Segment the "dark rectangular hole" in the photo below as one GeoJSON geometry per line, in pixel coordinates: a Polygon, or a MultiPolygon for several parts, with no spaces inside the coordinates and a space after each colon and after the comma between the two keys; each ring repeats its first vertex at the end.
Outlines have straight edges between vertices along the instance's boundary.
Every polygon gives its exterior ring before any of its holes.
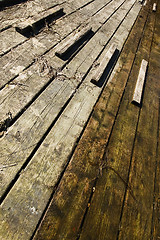
{"type": "Polygon", "coordinates": [[[105,82],[111,72],[111,71],[114,67],[116,62],[117,62],[119,55],[119,51],[117,48],[114,53],[108,63],[100,79],[98,80],[100,81],[96,81],[92,79],[91,82],[97,86],[101,88],[105,82]]]}

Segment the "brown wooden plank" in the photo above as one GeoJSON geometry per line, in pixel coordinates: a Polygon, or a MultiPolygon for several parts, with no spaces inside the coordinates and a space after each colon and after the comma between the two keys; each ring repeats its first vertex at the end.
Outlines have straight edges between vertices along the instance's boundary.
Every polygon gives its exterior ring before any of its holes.
{"type": "MultiPolygon", "coordinates": [[[[81,234],[80,239],[91,239],[94,233],[95,239],[106,239],[106,235],[108,239],[117,239],[119,228],[119,220],[121,215],[121,211],[123,204],[123,199],[126,187],[128,186],[128,193],[132,199],[135,195],[133,194],[129,184],[127,183],[128,173],[130,162],[130,158],[132,150],[138,117],[139,111],[133,105],[133,108],[129,102],[131,98],[132,89],[135,83],[134,77],[137,75],[137,63],[140,59],[137,59],[131,73],[130,77],[119,111],[107,149],[106,162],[102,165],[106,170],[104,170],[102,177],[100,177],[95,187],[96,190],[94,194],[86,217],[84,223],[81,234]]],[[[149,26],[148,29],[144,32],[144,36],[148,36],[148,32],[150,31],[149,26]]],[[[141,56],[141,51],[140,48],[136,58],[138,58],[141,56]]],[[[135,33],[139,29],[135,25],[135,33]]],[[[140,28],[142,32],[142,28],[139,26],[140,28]]],[[[153,40],[150,38],[150,42],[153,40]]]]}
{"type": "MultiPolygon", "coordinates": [[[[52,172],[50,167],[51,179],[49,176],[49,171],[47,175],[44,175],[45,179],[47,177],[46,182],[42,181],[45,184],[44,189],[45,187],[50,185],[50,190],[48,191],[48,186],[47,189],[46,190],[42,191],[45,201],[43,200],[41,195],[39,191],[39,193],[37,197],[33,199],[33,201],[37,200],[37,203],[42,204],[40,208],[40,205],[37,210],[37,208],[36,205],[32,202],[31,197],[32,193],[30,196],[29,204],[30,207],[24,206],[24,208],[19,207],[18,212],[21,208],[21,213],[23,216],[22,212],[28,211],[29,210],[36,214],[34,215],[30,214],[32,215],[28,216],[35,219],[30,221],[27,217],[26,221],[28,221],[27,232],[28,235],[30,230],[31,232],[31,227],[33,230],[33,222],[35,224],[40,215],[42,210],[39,209],[42,207],[42,209],[44,208],[46,200],[51,193],[51,190],[54,182],[53,178],[54,178],[58,177],[55,175],[53,175],[53,170],[52,172]],[[41,200],[39,203],[38,198],[39,196],[41,200]],[[50,183],[48,182],[49,180],[50,182],[50,183]],[[30,199],[31,201],[30,203],[30,199]],[[36,221],[35,220],[36,218],[36,221]]],[[[15,187],[13,192],[9,194],[6,199],[5,200],[6,206],[8,205],[10,201],[10,197],[8,198],[9,195],[11,196],[12,194],[12,202],[14,196],[18,196],[18,199],[20,196],[16,194],[15,193],[21,184],[19,186],[19,181],[21,182],[22,180],[25,181],[27,180],[27,182],[22,191],[28,195],[28,184],[29,183],[27,179],[31,179],[29,176],[29,178],[22,174],[20,178],[20,180],[16,183],[18,183],[17,187],[15,187]]],[[[73,135],[76,133],[77,129],[76,131],[77,126],[79,128],[84,126],[80,124],[84,124],[83,121],[79,123],[79,126],[73,125],[73,127],[70,127],[71,134],[68,139],[69,139],[68,143],[73,143],[73,135]]],[[[14,231],[11,233],[10,231],[10,234],[15,234],[14,235],[14,237],[18,236],[19,232],[18,233],[17,229],[13,227],[12,230],[14,231]],[[16,229],[16,233],[15,230],[15,229],[16,229]]],[[[59,147],[57,150],[58,156],[58,160],[59,158],[60,151],[64,154],[63,150],[62,149],[59,144],[60,149],[59,147]]],[[[68,119],[67,120],[67,121],[71,120],[68,117],[73,115],[72,114],[71,112],[70,115],[65,115],[64,113],[64,118],[68,119]]],[[[73,105],[71,109],[76,113],[76,109],[74,110],[75,106],[77,107],[77,104],[72,103],[73,105]]],[[[29,167],[27,172],[25,173],[31,174],[30,176],[34,175],[31,172],[29,167]]],[[[35,183],[35,187],[34,190],[39,188],[40,191],[40,189],[37,184],[38,183],[35,183]],[[37,185],[37,188],[36,186],[37,185]]],[[[37,173],[34,173],[35,179],[37,182],[37,173]]],[[[7,215],[7,211],[5,209],[7,209],[9,207],[5,208],[4,204],[2,204],[6,213],[7,215]]],[[[40,154],[37,159],[37,160],[39,159],[42,165],[43,165],[41,161],[39,157],[41,154],[42,153],[38,153],[40,154]]],[[[23,199],[21,203],[24,202],[22,203],[26,202],[24,197],[23,195],[23,199]]],[[[68,149],[66,149],[67,154],[69,154],[70,153],[68,149]]],[[[82,93],[81,96],[84,102],[84,97],[82,93]]],[[[13,224],[15,223],[11,219],[10,223],[13,224]]],[[[34,164],[35,167],[37,165],[33,162],[32,168],[34,164]]],[[[5,227],[7,227],[6,224],[3,230],[5,233],[5,227]]],[[[95,91],[100,91],[100,89],[96,88],[94,89],[98,89],[95,91]]],[[[93,92],[93,97],[95,97],[95,92],[93,92]]],[[[65,127],[65,124],[61,124],[61,126],[65,127]]],[[[45,166],[47,167],[45,162],[42,162],[44,163],[44,168],[45,166]]],[[[49,167],[49,162],[47,161],[48,162],[47,164],[49,167]]],[[[62,139],[64,143],[64,139],[62,137],[62,139]]],[[[63,133],[64,130],[60,131],[63,133]]],[[[45,143],[43,147],[47,146],[45,145],[45,143]]],[[[84,92],[82,91],[79,94],[84,92]]],[[[54,156],[51,153],[52,157],[54,156]]],[[[57,174],[58,176],[58,171],[57,170],[57,174]]],[[[9,235],[5,237],[9,238],[8,237],[9,235]]],[[[56,138],[57,140],[55,141],[58,141],[58,139],[56,138]]],[[[57,163],[59,162],[60,165],[60,161],[57,162],[57,163]]],[[[58,164],[56,164],[57,166],[58,168],[58,164]]],[[[41,171],[39,167],[38,169],[41,171]]],[[[20,226],[19,224],[19,228],[21,228],[20,226]]],[[[132,2],[131,0],[130,5],[132,2]]],[[[21,231],[21,236],[22,234],[22,232],[21,231]]],[[[27,234],[26,233],[23,233],[23,234],[27,234]]],[[[76,139],[75,137],[74,141],[76,139]]],[[[56,153],[57,152],[53,153],[56,154],[56,153]]],[[[51,166],[54,167],[54,166],[55,165],[51,166]]],[[[29,189],[33,189],[31,188],[29,188],[29,189]]],[[[37,108],[33,109],[34,110],[37,108]]],[[[86,118],[85,114],[84,115],[86,118]]],[[[39,184],[41,181],[41,179],[40,181],[39,184]]],[[[33,182],[32,180],[32,182],[31,185],[33,182]]],[[[129,8],[129,5],[128,6],[129,8]]],[[[85,87],[85,84],[84,85],[85,87]]],[[[78,93],[77,94],[78,96],[78,93]]],[[[41,128],[42,130],[42,127],[41,128]]],[[[45,161],[45,158],[44,159],[45,161]]],[[[45,174],[45,171],[44,172],[45,174]]],[[[42,175],[41,176],[42,178],[42,175]]],[[[16,201],[17,203],[17,200],[16,201]]],[[[24,238],[24,235],[23,236],[24,238]]]]}
{"type": "MultiPolygon", "coordinates": [[[[133,39],[137,39],[137,45],[139,38],[138,33],[136,28],[137,35],[133,34],[129,42],[128,39],[128,46],[125,50],[125,53],[121,55],[124,62],[123,67],[119,74],[117,74],[111,84],[107,86],[97,106],[86,130],[69,165],[64,177],[59,186],[48,211],[45,219],[35,239],[58,239],[61,235],[65,239],[73,239],[77,236],[83,215],[87,206],[90,194],[94,185],[94,181],[99,171],[102,156],[103,156],[105,145],[109,136],[116,113],[125,85],[134,57],[134,53],[136,50],[136,45],[132,46],[132,50],[129,54],[129,48],[133,39]],[[111,94],[113,94],[111,103],[110,98],[111,94]],[[127,54],[129,57],[126,65],[127,54]],[[118,82],[119,88],[115,88],[118,82]],[[116,80],[120,78],[120,82],[116,80]],[[73,179],[75,179],[74,185],[73,183],[73,179]],[[64,213],[61,216],[60,212],[64,213]]],[[[143,22],[141,18],[139,18],[139,23],[142,28],[142,22],[143,22]]],[[[93,231],[97,231],[95,227],[93,231]]],[[[95,233],[91,236],[95,236],[95,233]]]]}
{"type": "MultiPolygon", "coordinates": [[[[160,212],[160,186],[159,182],[160,176],[160,101],[159,103],[159,117],[158,126],[159,128],[157,132],[157,156],[155,170],[155,182],[153,198],[153,216],[151,233],[151,237],[150,239],[156,240],[160,238],[160,224],[159,220],[160,212]]],[[[156,21],[154,35],[154,39],[151,53],[150,68],[150,73],[151,71],[150,77],[155,84],[155,88],[151,91],[154,91],[153,95],[159,96],[160,98],[159,78],[160,66],[160,50],[158,44],[159,46],[160,32],[160,27],[159,23],[160,19],[160,6],[158,2],[158,5],[156,15],[156,21]]]]}
{"type": "MultiPolygon", "coordinates": [[[[153,203],[154,182],[155,172],[154,173],[156,162],[156,150],[158,121],[159,105],[158,95],[156,90],[157,86],[157,80],[152,78],[153,68],[150,68],[150,63],[149,66],[147,78],[144,94],[143,103],[142,109],[140,111],[139,119],[133,153],[131,157],[131,168],[129,174],[129,185],[132,190],[133,195],[132,197],[128,188],[126,195],[124,199],[124,204],[121,222],[120,221],[119,238],[117,239],[124,239],[124,237],[127,239],[150,239],[151,234],[153,203]]],[[[155,19],[153,14],[151,14],[151,21],[150,30],[153,31],[154,27],[155,19]]],[[[153,67],[156,68],[156,63],[153,67]]],[[[153,40],[154,43],[154,37],[153,40]]]]}

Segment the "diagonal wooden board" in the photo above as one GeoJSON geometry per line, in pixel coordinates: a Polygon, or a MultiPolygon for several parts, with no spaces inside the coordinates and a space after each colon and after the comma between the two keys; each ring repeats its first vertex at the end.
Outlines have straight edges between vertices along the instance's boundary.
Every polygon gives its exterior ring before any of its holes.
{"type": "MultiPolygon", "coordinates": [[[[10,170],[9,178],[4,178],[5,183],[1,182],[3,191],[7,188],[6,181],[14,177],[12,176],[16,174],[15,169],[19,170],[29,153],[31,153],[34,148],[36,143],[41,139],[43,135],[50,125],[58,115],[60,110],[63,109],[63,106],[73,93],[81,80],[81,78],[76,81],[69,78],[68,80],[64,78],[64,81],[62,81],[57,78],[53,83],[53,84],[49,86],[39,99],[33,103],[29,109],[22,116],[22,120],[20,117],[20,121],[17,121],[13,127],[9,131],[7,135],[2,139],[1,144],[3,151],[3,155],[1,155],[1,163],[6,163],[6,156],[8,155],[7,159],[8,162],[12,161],[13,163],[15,160],[18,165],[13,168],[7,170],[10,170]],[[18,141],[18,143],[16,136],[18,130],[21,136],[18,141]],[[48,103],[46,109],[46,102],[50,93],[52,94],[48,103]],[[61,94],[64,90],[64,98],[62,98],[61,94]],[[14,159],[23,159],[23,161],[18,161],[14,159]],[[29,137],[30,134],[30,138],[26,138],[26,132],[29,137]],[[19,141],[24,143],[23,145],[19,144],[19,141]],[[44,130],[41,132],[42,125],[44,130]],[[12,141],[12,145],[10,145],[10,141],[12,141]],[[25,124],[23,123],[25,118],[25,124]],[[41,125],[41,128],[37,127],[41,125]],[[26,151],[22,150],[26,148],[26,151]],[[5,146],[5,148],[2,147],[5,146]]],[[[88,67],[92,64],[98,53],[100,49],[95,49],[95,58],[92,60],[89,55],[90,64],[88,67]]],[[[74,70],[71,66],[75,65],[74,61],[69,64],[66,70],[70,67],[74,70]]],[[[97,35],[97,42],[99,38],[97,35]]],[[[106,35],[107,39],[110,37],[106,35]]],[[[112,28],[113,28],[112,22],[111,24],[112,28]]],[[[87,67],[86,63],[84,67],[87,67]]],[[[65,70],[64,68],[64,73],[66,73],[65,70]]],[[[101,46],[101,51],[103,48],[101,46]]],[[[86,68],[84,74],[87,70],[86,68]]],[[[81,52],[78,54],[81,55],[81,52]]]]}
{"type": "MultiPolygon", "coordinates": [[[[68,133],[68,131],[71,131],[70,135],[67,136],[69,137],[67,140],[66,138],[67,143],[69,139],[71,140],[69,142],[73,144],[71,147],[70,145],[71,149],[73,145],[76,140],[73,134],[76,134],[77,137],[77,129],[80,133],[82,131],[83,127],[84,124],[87,119],[87,114],[81,115],[82,108],[86,113],[89,112],[88,109],[88,106],[91,110],[94,103],[91,99],[92,96],[95,102],[97,98],[96,94],[101,90],[97,88],[92,86],[90,82],[86,79],[86,83],[84,81],[84,83],[81,88],[81,89],[85,91],[78,91],[76,95],[75,96],[74,100],[77,98],[78,102],[81,98],[83,100],[80,106],[79,105],[75,105],[74,101],[72,101],[70,106],[69,104],[63,115],[62,122],[65,121],[65,122],[68,121],[71,123],[71,127],[70,124],[66,126],[66,133],[68,133]],[[89,95],[87,94],[85,94],[89,91],[91,93],[92,91],[92,87],[93,89],[93,93],[89,95]],[[77,123],[74,126],[73,123],[73,117],[77,123]],[[90,100],[91,101],[87,101],[85,98],[84,100],[84,96],[89,98],[90,100]],[[88,104],[87,105],[83,104],[82,105],[83,101],[84,103],[88,102],[88,104]],[[86,120],[82,120],[84,119],[79,117],[85,117],[86,120]],[[72,110],[74,112],[74,116],[72,112],[72,110]],[[86,84],[87,82],[87,87],[86,89],[86,84]],[[67,112],[67,108],[68,110],[68,115],[67,112]],[[72,116],[71,120],[70,117],[70,116],[72,116]],[[90,90],[89,89],[89,87],[91,87],[90,90]],[[74,107],[77,106],[77,108],[74,107]],[[64,117],[64,121],[63,119],[64,117]]],[[[44,193],[43,191],[39,189],[39,190],[43,192],[47,200],[52,191],[52,186],[55,184],[51,182],[51,183],[50,187],[45,190],[46,186],[44,186],[44,193]]],[[[39,218],[39,213],[41,216],[41,212],[37,212],[37,208],[35,206],[31,206],[30,211],[32,211],[35,218],[39,218]]],[[[59,148],[58,146],[57,151],[58,157],[62,149],[59,144],[59,148]]],[[[25,174],[22,174],[18,182],[25,177],[25,174]]],[[[67,145],[67,154],[70,154],[70,151],[67,145]]],[[[10,195],[11,196],[13,191],[11,191],[7,197],[8,200],[10,195]]],[[[35,225],[35,219],[32,221],[30,221],[30,225],[32,225],[34,220],[35,225]]],[[[61,141],[64,141],[65,137],[61,137],[61,141]]],[[[37,178],[37,174],[35,172],[35,175],[33,177],[37,178]]],[[[65,132],[64,130],[60,132],[64,132],[64,136],[66,136],[65,132]]],[[[40,192],[37,190],[38,197],[40,192]]],[[[28,231],[31,231],[29,230],[31,226],[26,227],[28,228],[29,227],[28,231]]],[[[43,201],[44,206],[41,208],[43,209],[45,205],[45,204],[43,201]]],[[[128,32],[127,31],[126,34],[126,38],[128,34],[128,32]]],[[[49,184],[48,180],[45,184],[49,184]]],[[[47,145],[44,144],[44,148],[46,146],[47,148],[47,145]]],[[[27,171],[26,171],[26,173],[28,172],[28,175],[30,171],[27,171]]],[[[22,210],[20,206],[18,208],[22,210]]],[[[12,228],[12,229],[14,233],[14,228],[12,228]]],[[[122,47],[123,45],[123,41],[121,46],[122,47]]],[[[89,76],[88,74],[88,78],[91,79],[89,76]]],[[[58,168],[57,170],[57,175],[58,173],[58,168]]],[[[61,127],[63,124],[62,125],[59,123],[61,127]]],[[[51,167],[55,167],[57,166],[53,166],[51,167]]],[[[16,238],[15,234],[14,237],[16,238]]],[[[28,178],[28,177],[26,178],[27,180],[28,178]]],[[[43,183],[45,183],[44,180],[43,183]]],[[[4,204],[1,205],[4,206],[4,204]]],[[[129,8],[129,3],[128,6],[129,8]]],[[[133,22],[131,25],[132,26],[133,22]]],[[[62,165],[64,164],[63,162],[62,165]]]]}

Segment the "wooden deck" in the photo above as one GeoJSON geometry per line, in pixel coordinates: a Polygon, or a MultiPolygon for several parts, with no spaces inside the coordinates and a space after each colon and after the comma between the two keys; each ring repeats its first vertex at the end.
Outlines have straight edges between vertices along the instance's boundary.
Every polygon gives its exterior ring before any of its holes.
{"type": "Polygon", "coordinates": [[[1,7],[0,16],[1,21],[0,28],[0,73],[1,77],[0,86],[0,225],[0,239],[5,240],[121,240],[160,240],[160,82],[160,0],[147,0],[143,1],[129,0],[27,0],[11,6],[1,7]],[[133,97],[138,95],[138,104],[133,97]]]}

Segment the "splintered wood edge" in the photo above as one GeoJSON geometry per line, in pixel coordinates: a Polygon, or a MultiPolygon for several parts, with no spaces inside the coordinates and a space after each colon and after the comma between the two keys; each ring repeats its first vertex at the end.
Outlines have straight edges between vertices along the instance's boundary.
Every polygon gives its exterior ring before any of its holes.
{"type": "Polygon", "coordinates": [[[141,104],[142,93],[144,85],[145,78],[146,74],[146,70],[147,70],[148,63],[147,61],[143,59],[141,63],[141,67],[140,68],[139,73],[136,84],[133,96],[132,103],[139,105],[141,104]]]}
{"type": "Polygon", "coordinates": [[[109,49],[105,55],[98,68],[96,72],[92,78],[91,77],[91,82],[95,83],[94,82],[98,83],[97,82],[99,81],[103,74],[109,62],[117,49],[117,45],[113,43],[110,47],[109,49]]]}
{"type": "Polygon", "coordinates": [[[26,29],[30,27],[31,28],[38,22],[41,20],[45,20],[48,17],[55,14],[55,15],[61,12],[63,12],[63,8],[57,8],[55,9],[50,9],[46,12],[43,12],[30,19],[25,20],[27,21],[22,22],[17,26],[15,26],[15,28],[18,32],[23,33],[26,29]]]}
{"type": "Polygon", "coordinates": [[[73,36],[73,35],[69,37],[71,38],[67,39],[69,40],[59,45],[57,51],[55,53],[56,55],[61,57],[61,56],[65,54],[69,48],[70,48],[79,40],[84,36],[88,34],[91,30],[92,32],[92,28],[90,27],[85,27],[85,28],[81,30],[81,31],[77,33],[73,36]]]}
{"type": "Polygon", "coordinates": [[[156,12],[156,11],[157,6],[155,2],[153,5],[153,11],[156,12]]]}

